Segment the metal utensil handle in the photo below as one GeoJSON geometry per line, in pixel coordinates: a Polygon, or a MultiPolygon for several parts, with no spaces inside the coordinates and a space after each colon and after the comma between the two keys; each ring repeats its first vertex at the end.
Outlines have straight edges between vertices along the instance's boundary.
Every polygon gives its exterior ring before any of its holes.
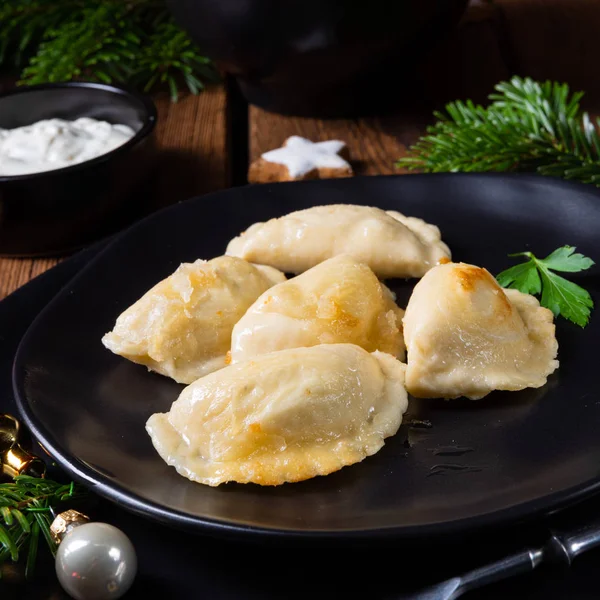
{"type": "Polygon", "coordinates": [[[544,552],[539,549],[528,549],[515,554],[495,562],[469,572],[461,576],[461,585],[455,597],[473,589],[481,587],[512,576],[529,572],[533,570],[542,563],[544,556],[544,552]]]}
{"type": "Polygon", "coordinates": [[[564,531],[552,530],[552,536],[545,547],[546,556],[549,560],[561,562],[570,565],[576,556],[582,553],[600,545],[600,521],[596,521],[591,523],[580,526],[570,531],[564,531]]]}
{"type": "Polygon", "coordinates": [[[575,557],[584,552],[600,545],[600,520],[591,523],[579,526],[570,531],[553,530],[550,537],[543,547],[536,549],[527,549],[495,562],[469,572],[416,593],[403,598],[412,600],[455,600],[466,592],[519,574],[523,574],[532,571],[545,562],[570,566],[575,557]]]}

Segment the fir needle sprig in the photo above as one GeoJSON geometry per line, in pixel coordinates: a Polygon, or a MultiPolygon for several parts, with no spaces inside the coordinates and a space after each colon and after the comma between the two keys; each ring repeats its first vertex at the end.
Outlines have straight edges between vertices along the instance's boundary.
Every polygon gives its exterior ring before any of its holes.
{"type": "Polygon", "coordinates": [[[184,31],[176,25],[166,8],[165,0],[25,0],[0,1],[0,66],[14,66],[21,70],[21,84],[34,84],[82,79],[136,86],[147,91],[162,83],[169,89],[173,100],[177,100],[182,83],[193,93],[198,93],[206,83],[218,78],[210,60],[203,55],[184,31]]]}
{"type": "Polygon", "coordinates": [[[52,537],[50,527],[54,518],[53,509],[63,502],[85,495],[83,489],[73,483],[65,484],[42,478],[21,475],[14,478],[12,482],[0,484],[0,566],[9,559],[16,563],[23,554],[26,558],[25,569],[26,577],[31,577],[37,557],[40,534],[45,540],[52,554],[55,555],[57,546],[52,537]]]}
{"type": "Polygon", "coordinates": [[[445,172],[522,171],[560,177],[600,186],[600,137],[598,132],[599,120],[594,124],[587,113],[579,108],[583,92],[570,93],[568,84],[547,81],[543,83],[515,76],[509,81],[495,85],[496,92],[489,96],[491,103],[486,107],[468,101],[456,101],[447,105],[444,112],[434,112],[437,122],[427,129],[427,134],[408,150],[408,154],[397,161],[396,166],[427,172],[445,172]]]}

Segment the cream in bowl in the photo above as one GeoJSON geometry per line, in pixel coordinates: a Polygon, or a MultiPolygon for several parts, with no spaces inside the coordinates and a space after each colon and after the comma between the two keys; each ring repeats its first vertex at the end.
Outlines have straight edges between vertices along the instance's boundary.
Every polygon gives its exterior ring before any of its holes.
{"type": "Polygon", "coordinates": [[[126,124],[112,124],[105,121],[87,117],[83,117],[72,121],[58,118],[40,120],[30,125],[9,129],[0,129],[0,176],[25,175],[59,169],[90,160],[107,153],[122,145],[134,137],[135,131],[126,124]]]}

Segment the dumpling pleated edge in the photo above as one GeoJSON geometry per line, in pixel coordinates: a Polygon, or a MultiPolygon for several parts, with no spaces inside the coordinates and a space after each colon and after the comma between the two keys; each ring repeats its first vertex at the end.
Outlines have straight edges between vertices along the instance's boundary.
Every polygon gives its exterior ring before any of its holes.
{"type": "MultiPolygon", "coordinates": [[[[214,487],[227,482],[254,483],[263,486],[273,486],[301,481],[330,474],[350,465],[358,463],[375,454],[385,445],[385,439],[396,434],[402,422],[402,418],[408,407],[408,398],[404,382],[406,365],[390,355],[379,351],[368,353],[355,345],[347,344],[376,359],[385,378],[384,394],[396,405],[393,418],[385,425],[378,424],[375,416],[373,428],[368,434],[354,439],[341,441],[335,440],[309,450],[305,448],[286,448],[277,454],[251,456],[242,460],[218,463],[198,456],[192,457],[186,454],[190,450],[181,434],[169,423],[169,413],[158,413],[151,416],[146,423],[146,429],[157,452],[167,465],[174,467],[179,474],[192,481],[214,487]]],[[[322,345],[311,348],[333,347],[337,345],[322,345]]],[[[284,350],[270,354],[279,354],[290,350],[284,350]]]]}

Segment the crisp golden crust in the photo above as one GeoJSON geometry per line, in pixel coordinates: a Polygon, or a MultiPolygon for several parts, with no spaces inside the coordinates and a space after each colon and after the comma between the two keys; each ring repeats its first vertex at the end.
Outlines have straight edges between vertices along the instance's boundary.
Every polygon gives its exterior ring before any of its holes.
{"type": "Polygon", "coordinates": [[[213,486],[230,481],[263,485],[277,485],[329,474],[375,453],[383,446],[385,438],[397,432],[408,403],[404,383],[405,365],[389,355],[377,352],[371,354],[352,344],[333,344],[285,350],[260,356],[254,360],[232,365],[199,380],[185,389],[168,413],[152,415],[145,426],[160,456],[182,475],[194,481],[213,486]]]}
{"type": "Polygon", "coordinates": [[[397,306],[389,289],[381,284],[369,267],[344,254],[323,262],[302,274],[269,289],[259,297],[235,326],[232,335],[232,358],[235,363],[267,352],[296,347],[308,347],[326,343],[353,343],[370,352],[377,350],[391,354],[402,360],[405,352],[401,323],[404,311],[397,306]]]}
{"type": "Polygon", "coordinates": [[[534,297],[512,290],[503,290],[486,270],[472,265],[449,263],[437,266],[424,276],[415,288],[408,304],[403,322],[408,355],[406,382],[409,393],[415,397],[428,398],[432,397],[455,398],[463,396],[478,400],[494,390],[517,391],[528,387],[537,388],[545,384],[549,375],[558,367],[557,354],[558,346],[552,312],[542,307],[534,297]]]}
{"type": "Polygon", "coordinates": [[[235,324],[257,297],[273,285],[285,280],[285,275],[270,267],[253,265],[241,259],[230,257],[220,257],[207,261],[199,260],[193,263],[184,263],[171,275],[154,286],[136,302],[119,316],[113,329],[103,337],[102,342],[110,351],[182,383],[190,383],[199,377],[226,365],[232,331],[235,324]]]}
{"type": "Polygon", "coordinates": [[[486,270],[482,268],[464,264],[459,264],[454,267],[453,273],[459,282],[462,289],[466,291],[473,291],[478,283],[485,282],[496,286],[497,284],[491,275],[486,270]]]}
{"type": "Polygon", "coordinates": [[[495,312],[494,316],[498,318],[509,318],[512,314],[513,308],[506,295],[495,279],[486,269],[461,263],[455,264],[452,272],[458,281],[461,289],[465,292],[474,292],[479,285],[495,289],[498,302],[493,303],[492,305],[495,312]]]}

